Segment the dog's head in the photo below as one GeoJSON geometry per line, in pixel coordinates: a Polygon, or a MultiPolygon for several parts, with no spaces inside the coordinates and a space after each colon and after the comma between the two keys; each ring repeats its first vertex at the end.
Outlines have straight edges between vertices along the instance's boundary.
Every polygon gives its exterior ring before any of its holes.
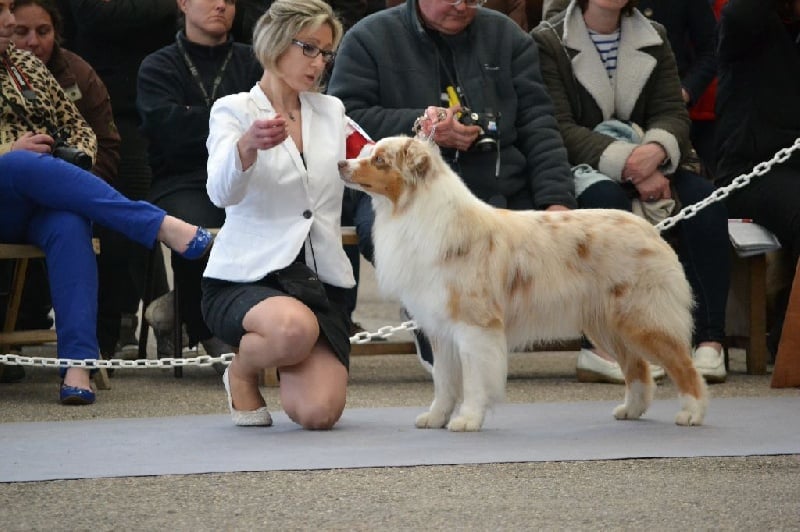
{"type": "Polygon", "coordinates": [[[419,186],[431,178],[436,162],[440,160],[436,146],[426,141],[405,136],[386,137],[377,142],[369,155],[365,157],[340,161],[338,165],[341,178],[348,187],[364,191],[373,196],[382,196],[388,199],[392,204],[397,205],[410,195],[419,186]]]}

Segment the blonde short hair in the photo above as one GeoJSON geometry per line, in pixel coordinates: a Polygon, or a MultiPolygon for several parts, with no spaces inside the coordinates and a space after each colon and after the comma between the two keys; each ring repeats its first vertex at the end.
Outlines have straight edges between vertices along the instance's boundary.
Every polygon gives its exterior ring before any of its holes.
{"type": "Polygon", "coordinates": [[[343,34],[343,28],[329,4],[321,0],[275,0],[268,9],[258,20],[254,29],[252,45],[257,59],[265,70],[275,71],[280,58],[292,44],[292,40],[301,32],[307,29],[315,30],[324,24],[328,24],[332,30],[333,38],[333,50],[337,48],[343,34]]]}

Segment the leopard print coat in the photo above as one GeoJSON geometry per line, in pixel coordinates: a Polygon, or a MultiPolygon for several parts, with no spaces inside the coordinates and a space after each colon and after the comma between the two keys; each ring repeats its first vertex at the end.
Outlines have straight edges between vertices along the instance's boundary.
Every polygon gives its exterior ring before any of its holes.
{"type": "Polygon", "coordinates": [[[12,101],[24,110],[37,133],[48,133],[46,124],[50,124],[59,130],[67,144],[81,150],[95,158],[97,149],[97,141],[94,132],[44,64],[34,54],[15,48],[12,43],[3,55],[0,65],[0,89],[4,95],[0,100],[0,154],[10,151],[12,144],[24,134],[31,131],[31,127],[18,114],[6,100],[12,101]],[[36,101],[29,101],[24,98],[6,64],[12,65],[27,78],[27,82],[36,94],[36,101]]]}

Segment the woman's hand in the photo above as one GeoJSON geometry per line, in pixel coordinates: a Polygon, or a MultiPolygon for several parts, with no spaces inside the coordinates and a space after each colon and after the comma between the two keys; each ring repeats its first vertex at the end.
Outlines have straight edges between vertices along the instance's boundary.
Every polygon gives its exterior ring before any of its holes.
{"type": "Polygon", "coordinates": [[[255,120],[248,129],[240,138],[237,145],[240,158],[244,170],[248,169],[255,162],[258,150],[266,150],[281,144],[288,136],[288,132],[285,119],[280,114],[276,114],[274,118],[270,119],[255,120]]]}
{"type": "Polygon", "coordinates": [[[461,106],[454,106],[446,109],[441,107],[430,106],[426,109],[425,114],[426,119],[422,121],[421,130],[424,135],[428,136],[435,127],[434,142],[441,147],[452,148],[462,151],[467,151],[472,145],[481,132],[480,126],[474,125],[467,126],[460,123],[455,115],[461,110],[461,106]]]}
{"type": "Polygon", "coordinates": [[[54,139],[50,136],[46,134],[27,132],[20,137],[11,145],[11,150],[25,150],[40,153],[51,153],[54,142],[54,139]]]}
{"type": "Polygon", "coordinates": [[[623,168],[621,176],[623,182],[628,181],[636,185],[653,175],[658,169],[667,157],[666,152],[662,146],[656,143],[646,143],[635,148],[629,156],[623,168]]]}
{"type": "Polygon", "coordinates": [[[641,201],[649,202],[664,199],[671,199],[670,181],[659,171],[655,171],[652,175],[635,185],[641,201]]]}

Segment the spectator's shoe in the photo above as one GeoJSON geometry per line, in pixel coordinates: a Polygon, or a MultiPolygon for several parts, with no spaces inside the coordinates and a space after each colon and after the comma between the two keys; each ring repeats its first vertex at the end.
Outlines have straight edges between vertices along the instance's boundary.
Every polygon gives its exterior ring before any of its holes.
{"type": "MultiPolygon", "coordinates": [[[[589,349],[582,348],[578,355],[576,372],[578,381],[586,383],[600,383],[625,384],[624,376],[618,363],[614,361],[610,361],[598,355],[589,349]]],[[[665,373],[661,366],[650,364],[650,371],[654,380],[664,379],[665,373]]]]}
{"type": "Polygon", "coordinates": [[[272,426],[272,418],[266,406],[257,409],[253,411],[240,411],[235,409],[232,403],[232,398],[230,390],[229,373],[227,367],[223,373],[222,378],[226,392],[228,404],[232,419],[235,425],[240,426],[272,426]]]}
{"type": "Polygon", "coordinates": [[[119,339],[115,349],[115,358],[128,359],[136,359],[138,355],[138,340],[135,333],[138,326],[138,317],[134,314],[122,314],[121,318],[119,339]]]}
{"type": "MultiPolygon", "coordinates": [[[[434,358],[432,348],[430,342],[423,332],[419,329],[415,329],[410,332],[412,332],[415,344],[417,356],[421,364],[425,370],[432,374],[433,370],[434,358]]],[[[406,321],[412,320],[413,319],[405,308],[401,308],[401,317],[406,321]]]]}
{"type": "Polygon", "coordinates": [[[206,255],[210,249],[213,240],[213,236],[209,231],[202,227],[198,227],[194,237],[189,243],[187,249],[178,254],[185,259],[190,260],[194,260],[199,259],[206,255]]]}
{"type": "Polygon", "coordinates": [[[94,391],[66,385],[62,381],[60,389],[60,403],[63,405],[87,405],[95,403],[96,396],[94,391]]]}
{"type": "Polygon", "coordinates": [[[708,383],[720,383],[725,382],[727,375],[725,366],[724,357],[722,350],[718,351],[714,348],[709,346],[700,346],[695,349],[693,353],[693,362],[695,367],[708,383]]]}
{"type": "Polygon", "coordinates": [[[174,291],[170,291],[151,301],[145,310],[145,318],[151,327],[157,331],[171,331],[174,326],[174,291]]]}
{"type": "Polygon", "coordinates": [[[25,371],[23,366],[14,364],[0,364],[2,367],[2,375],[0,375],[0,383],[14,383],[19,382],[23,380],[25,376],[25,371]]]}
{"type": "MultiPolygon", "coordinates": [[[[170,358],[175,356],[175,347],[173,339],[173,333],[172,329],[162,330],[154,329],[154,333],[157,349],[157,355],[159,359],[164,358],[170,358]]],[[[182,326],[182,334],[181,345],[185,347],[188,345],[189,341],[188,335],[184,326],[182,326]]],[[[177,355],[182,357],[182,352],[177,355]]]]}
{"type": "MultiPolygon", "coordinates": [[[[216,337],[212,337],[205,340],[200,341],[206,353],[206,354],[212,357],[218,357],[224,354],[232,353],[234,352],[234,348],[216,337]]],[[[212,363],[212,366],[219,375],[221,375],[225,372],[227,365],[221,362],[212,363]]]]}

